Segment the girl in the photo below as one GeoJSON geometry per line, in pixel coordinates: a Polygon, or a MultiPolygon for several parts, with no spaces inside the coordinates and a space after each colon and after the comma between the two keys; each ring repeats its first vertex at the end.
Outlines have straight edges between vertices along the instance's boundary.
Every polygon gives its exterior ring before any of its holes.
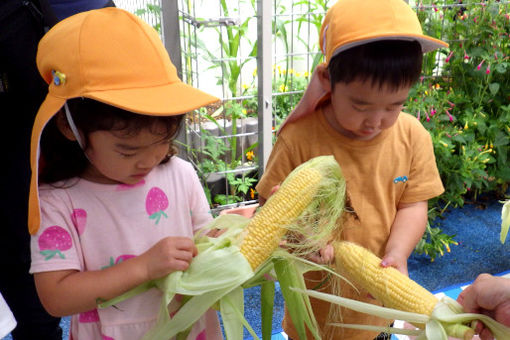
{"type": "MultiPolygon", "coordinates": [[[[40,43],[37,60],[40,72],[49,84],[49,92],[37,115],[32,138],[32,183],[30,195],[29,227],[32,234],[32,271],[41,301],[50,314],[58,316],[71,315],[71,339],[140,339],[156,322],[162,293],[154,288],[109,308],[96,309],[97,303],[118,296],[146,281],[162,277],[172,272],[186,269],[197,251],[192,239],[194,232],[212,219],[207,202],[195,171],[190,164],[176,157],[172,144],[185,112],[213,102],[217,99],[181,83],[156,32],[138,18],[120,9],[109,8],[78,14],[63,21],[50,30],[40,43]],[[37,163],[39,154],[42,162],[40,171],[37,163]]],[[[216,313],[210,309],[191,329],[187,339],[222,339],[221,331],[216,313]]]]}

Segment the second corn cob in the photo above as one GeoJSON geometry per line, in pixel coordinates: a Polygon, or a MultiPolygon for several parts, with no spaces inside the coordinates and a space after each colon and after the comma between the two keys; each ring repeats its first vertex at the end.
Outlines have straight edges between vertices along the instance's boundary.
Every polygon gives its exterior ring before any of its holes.
{"type": "MultiPolygon", "coordinates": [[[[337,270],[346,274],[354,283],[368,292],[386,307],[402,311],[426,315],[431,319],[440,318],[442,314],[447,315],[452,315],[456,313],[461,313],[461,309],[454,312],[450,311],[451,307],[439,300],[436,296],[408,277],[393,267],[382,267],[380,258],[367,249],[351,242],[342,241],[334,243],[335,259],[337,270]]],[[[451,322],[443,325],[445,334],[462,339],[471,339],[474,335],[474,330],[462,323],[451,322]]],[[[424,327],[420,323],[418,327],[424,327]]]]}
{"type": "Polygon", "coordinates": [[[387,307],[409,312],[431,315],[439,300],[430,292],[393,267],[380,267],[381,259],[365,248],[350,242],[338,242],[334,244],[336,262],[358,286],[368,291],[375,298],[387,307]]]}

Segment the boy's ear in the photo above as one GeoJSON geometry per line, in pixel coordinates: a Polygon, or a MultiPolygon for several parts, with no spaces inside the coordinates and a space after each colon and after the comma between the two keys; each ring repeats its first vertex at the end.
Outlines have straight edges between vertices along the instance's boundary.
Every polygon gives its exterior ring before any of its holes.
{"type": "Polygon", "coordinates": [[[319,81],[324,91],[329,92],[332,90],[330,76],[327,66],[323,63],[317,66],[315,71],[317,75],[319,81]]]}
{"type": "Polygon", "coordinates": [[[76,138],[70,127],[65,114],[62,110],[55,115],[56,123],[57,127],[59,130],[65,137],[71,141],[76,141],[76,138]]]}

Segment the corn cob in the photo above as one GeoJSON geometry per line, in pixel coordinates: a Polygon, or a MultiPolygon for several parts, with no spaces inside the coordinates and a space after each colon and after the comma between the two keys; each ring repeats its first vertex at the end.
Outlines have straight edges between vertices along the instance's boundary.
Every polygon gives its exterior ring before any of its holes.
{"type": "Polygon", "coordinates": [[[255,215],[246,227],[246,234],[242,242],[240,251],[246,257],[252,268],[254,270],[267,259],[276,248],[287,230],[284,226],[288,225],[298,218],[305,209],[312,201],[319,188],[322,176],[321,172],[314,168],[308,167],[304,167],[293,173],[285,180],[277,192],[271,196],[265,204],[255,215]]]}
{"type": "Polygon", "coordinates": [[[439,301],[434,295],[411,279],[392,267],[380,267],[381,259],[368,250],[351,242],[338,242],[334,244],[335,250],[335,257],[337,266],[340,266],[353,281],[361,287],[366,290],[375,298],[387,307],[409,312],[424,314],[430,316],[439,301]]]}

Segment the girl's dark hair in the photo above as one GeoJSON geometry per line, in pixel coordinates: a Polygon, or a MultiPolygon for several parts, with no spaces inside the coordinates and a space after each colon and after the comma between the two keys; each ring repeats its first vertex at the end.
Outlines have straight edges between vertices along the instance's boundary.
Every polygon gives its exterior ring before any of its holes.
{"type": "Polygon", "coordinates": [[[373,86],[377,85],[380,87],[387,86],[391,89],[396,90],[404,86],[412,85],[419,79],[422,68],[423,54],[420,43],[416,41],[392,40],[381,40],[353,47],[338,54],[331,59],[328,66],[332,89],[338,82],[348,83],[355,81],[370,81],[373,86]]]}
{"type": "MultiPolygon", "coordinates": [[[[166,162],[176,153],[176,149],[172,142],[180,128],[184,115],[168,116],[151,116],[134,113],[87,98],[75,98],[67,101],[74,123],[84,136],[85,149],[89,143],[88,136],[95,131],[120,131],[127,136],[135,135],[145,128],[154,133],[170,139],[168,156],[162,162],[166,162]],[[160,124],[166,125],[166,132],[161,135],[160,124]]],[[[76,141],[71,141],[64,136],[57,127],[57,114],[48,123],[41,136],[41,150],[42,164],[39,174],[39,180],[44,183],[51,183],[81,175],[89,163],[79,145],[76,141]]]]}

